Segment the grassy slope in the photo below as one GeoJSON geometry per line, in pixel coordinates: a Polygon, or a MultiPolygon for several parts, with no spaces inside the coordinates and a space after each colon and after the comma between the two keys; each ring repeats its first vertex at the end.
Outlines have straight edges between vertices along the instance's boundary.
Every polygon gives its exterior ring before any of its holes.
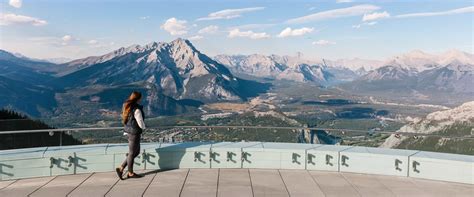
{"type": "Polygon", "coordinates": [[[398,146],[396,148],[404,149],[408,149],[429,151],[442,152],[462,154],[474,155],[474,139],[454,139],[449,137],[455,137],[470,136],[474,129],[474,124],[470,123],[456,123],[438,132],[435,132],[435,134],[439,134],[447,137],[442,138],[440,137],[426,137],[410,138],[405,140],[398,146]]]}

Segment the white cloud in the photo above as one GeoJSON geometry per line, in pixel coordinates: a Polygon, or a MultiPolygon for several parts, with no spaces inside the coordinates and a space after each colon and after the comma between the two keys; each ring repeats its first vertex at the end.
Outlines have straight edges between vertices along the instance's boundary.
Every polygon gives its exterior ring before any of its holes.
{"type": "Polygon", "coordinates": [[[74,38],[70,35],[65,35],[61,38],[62,42],[61,45],[68,45],[73,39],[74,38]]]}
{"type": "Polygon", "coordinates": [[[199,21],[204,20],[210,20],[225,19],[229,19],[241,17],[242,14],[244,13],[262,10],[265,8],[263,7],[248,7],[250,8],[232,9],[227,9],[216,12],[210,13],[208,16],[196,19],[199,21]]]}
{"type": "Polygon", "coordinates": [[[376,12],[369,14],[364,14],[364,15],[362,19],[363,22],[372,21],[390,17],[390,14],[388,12],[384,11],[385,12],[376,12]]]}
{"type": "Polygon", "coordinates": [[[203,38],[203,36],[199,35],[194,35],[196,36],[189,37],[188,40],[199,40],[203,38]]]}
{"type": "Polygon", "coordinates": [[[269,24],[248,24],[236,26],[229,28],[230,29],[263,29],[274,26],[277,24],[273,24],[267,23],[269,24]]]}
{"type": "Polygon", "coordinates": [[[39,26],[46,25],[47,23],[47,21],[32,17],[28,16],[12,14],[0,14],[0,25],[9,25],[22,24],[26,24],[35,26],[39,26]]]}
{"type": "Polygon", "coordinates": [[[68,42],[72,40],[72,36],[70,35],[66,35],[62,37],[62,41],[67,42],[68,42]]]}
{"type": "Polygon", "coordinates": [[[363,26],[372,26],[378,23],[376,22],[378,21],[374,21],[370,22],[365,22],[355,25],[352,26],[352,28],[358,29],[362,27],[363,26]]]}
{"type": "Polygon", "coordinates": [[[311,44],[316,45],[324,46],[329,45],[333,45],[337,43],[326,40],[317,40],[319,41],[315,41],[311,44]]]}
{"type": "Polygon", "coordinates": [[[360,5],[344,8],[329,10],[316,13],[297,18],[290,19],[285,22],[288,23],[304,23],[312,21],[324,20],[329,19],[336,18],[353,16],[357,16],[372,12],[376,10],[380,9],[380,7],[372,5],[366,4],[362,5],[360,5]]]}
{"type": "Polygon", "coordinates": [[[400,18],[419,17],[423,17],[436,16],[449,15],[458,14],[469,13],[473,13],[474,11],[474,6],[469,6],[471,7],[467,7],[449,10],[445,11],[437,12],[426,12],[416,13],[404,14],[395,16],[396,18],[400,18]]]}
{"type": "Polygon", "coordinates": [[[311,11],[317,8],[318,7],[312,7],[308,8],[309,11],[311,11]]]}
{"type": "Polygon", "coordinates": [[[187,33],[187,26],[186,28],[187,21],[183,20],[179,20],[173,17],[174,18],[170,18],[160,27],[163,29],[168,32],[172,35],[183,35],[187,33]]]}
{"type": "Polygon", "coordinates": [[[234,29],[230,31],[229,32],[228,36],[229,38],[242,37],[247,37],[251,39],[261,39],[268,38],[271,36],[264,32],[258,33],[248,30],[250,31],[241,31],[238,29],[234,29]]]}
{"type": "Polygon", "coordinates": [[[336,0],[336,3],[348,3],[353,2],[353,0],[336,0]]]}
{"type": "Polygon", "coordinates": [[[199,30],[198,33],[201,34],[212,34],[217,33],[217,32],[219,28],[219,27],[214,25],[210,25],[210,26],[205,27],[199,30]]]}
{"type": "Polygon", "coordinates": [[[22,0],[9,0],[9,5],[16,8],[21,8],[22,4],[22,0]]]}
{"type": "Polygon", "coordinates": [[[141,16],[143,17],[139,17],[139,19],[144,20],[146,20],[150,18],[150,16],[141,16]]]}
{"type": "Polygon", "coordinates": [[[98,41],[96,40],[90,40],[89,39],[88,44],[93,45],[99,44],[98,43],[98,41]]]}
{"type": "Polygon", "coordinates": [[[289,26],[282,31],[281,32],[277,37],[283,38],[291,36],[301,36],[308,33],[312,32],[314,29],[315,28],[302,27],[304,28],[296,29],[291,29],[289,26]]]}

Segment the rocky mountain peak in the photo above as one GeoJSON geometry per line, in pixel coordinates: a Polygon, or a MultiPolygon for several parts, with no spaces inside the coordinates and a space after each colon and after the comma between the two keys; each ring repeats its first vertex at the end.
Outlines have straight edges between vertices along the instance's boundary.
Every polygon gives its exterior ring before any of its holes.
{"type": "Polygon", "coordinates": [[[202,101],[229,100],[238,100],[242,98],[240,92],[236,89],[240,88],[238,79],[234,77],[228,69],[199,51],[194,47],[190,41],[179,38],[170,42],[153,42],[142,46],[138,45],[134,45],[125,48],[121,48],[106,55],[92,58],[89,65],[76,71],[69,73],[61,78],[63,82],[72,86],[103,85],[119,85],[134,84],[138,82],[145,82],[162,93],[175,99],[194,99],[202,101]]]}

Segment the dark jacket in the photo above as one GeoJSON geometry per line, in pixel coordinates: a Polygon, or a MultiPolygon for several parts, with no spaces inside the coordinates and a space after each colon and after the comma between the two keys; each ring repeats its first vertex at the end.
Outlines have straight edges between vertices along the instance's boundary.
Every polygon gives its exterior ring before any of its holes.
{"type": "Polygon", "coordinates": [[[132,106],[129,114],[128,115],[128,120],[126,124],[125,123],[124,132],[134,135],[140,134],[143,132],[139,125],[138,124],[134,116],[134,113],[136,109],[139,109],[142,115],[143,119],[145,119],[145,117],[143,111],[143,106],[138,104],[133,106],[132,106]]]}

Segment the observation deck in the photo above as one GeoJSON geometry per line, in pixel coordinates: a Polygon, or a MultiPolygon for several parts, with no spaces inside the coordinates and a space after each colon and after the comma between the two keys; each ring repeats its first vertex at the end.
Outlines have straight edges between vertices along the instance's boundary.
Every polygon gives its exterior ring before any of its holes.
{"type": "Polygon", "coordinates": [[[186,142],[182,143],[141,143],[142,153],[136,158],[134,168],[137,172],[145,174],[144,178],[119,181],[113,169],[123,161],[128,150],[128,144],[103,144],[17,149],[0,151],[0,196],[190,196],[474,196],[474,156],[420,151],[332,145],[260,142],[186,142]]]}

